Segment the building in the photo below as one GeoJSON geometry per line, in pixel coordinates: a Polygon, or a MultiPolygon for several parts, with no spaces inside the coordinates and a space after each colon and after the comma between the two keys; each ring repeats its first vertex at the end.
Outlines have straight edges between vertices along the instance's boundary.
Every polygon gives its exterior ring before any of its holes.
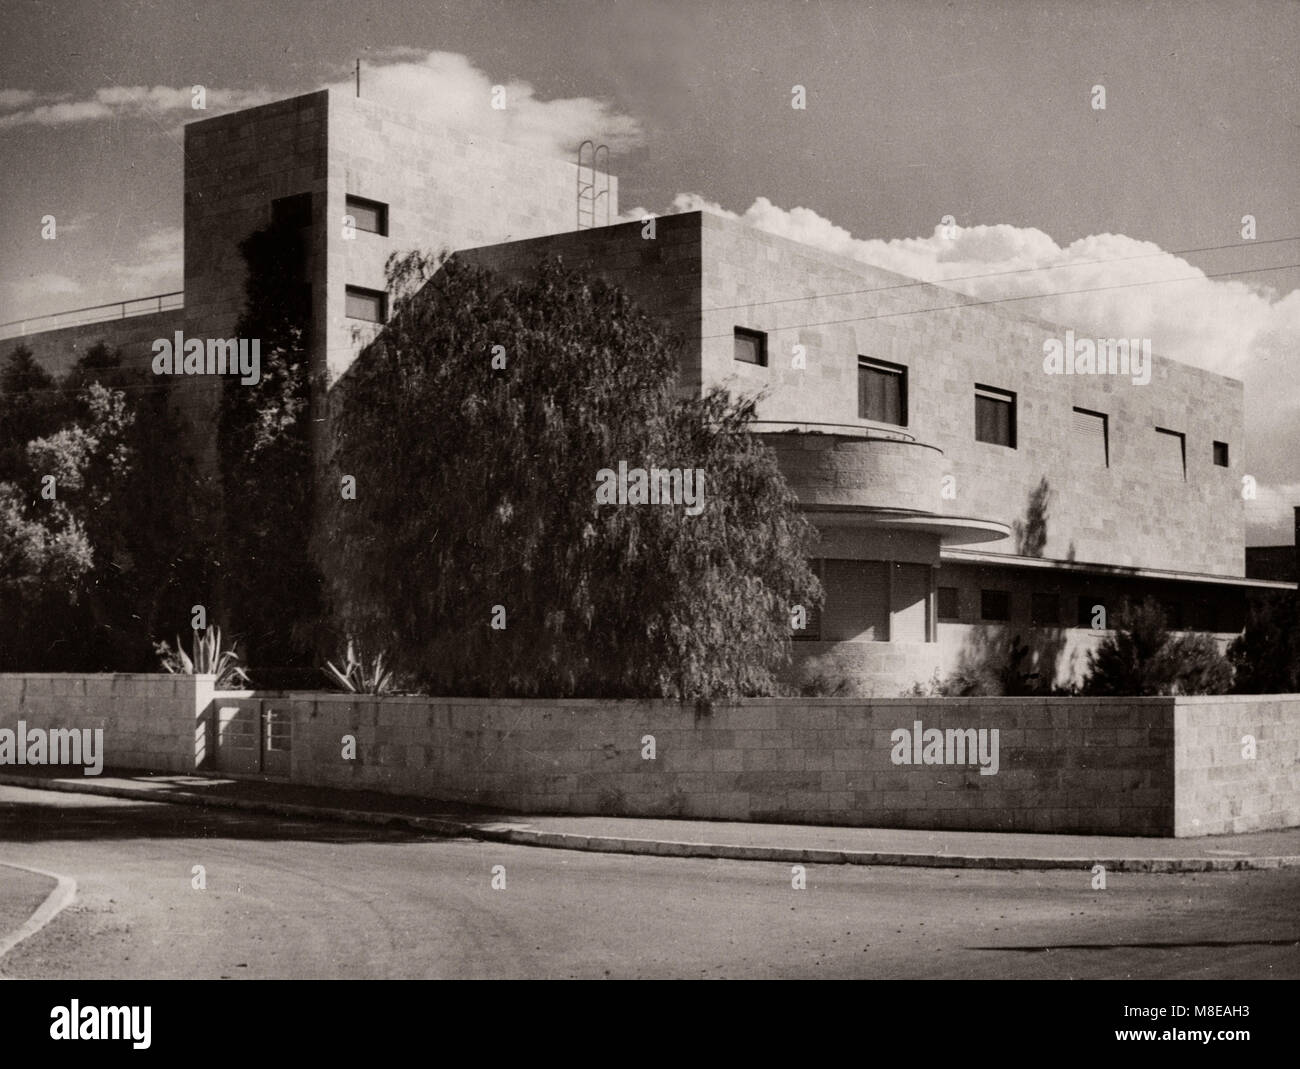
{"type": "MultiPolygon", "coordinates": [[[[328,432],[328,391],[376,334],[387,313],[383,266],[391,252],[448,248],[505,273],[528,271],[547,254],[620,284],[684,343],[680,389],[767,390],[754,430],[768,442],[822,538],[815,564],[827,593],[825,605],[795,637],[797,682],[819,691],[887,696],[961,668],[998,665],[1012,636],[1029,648],[1026,670],[1055,685],[1077,680],[1124,598],[1159,597],[1176,628],[1209,633],[1225,642],[1241,629],[1248,593],[1296,584],[1245,576],[1243,384],[1154,354],[1142,374],[1049,374],[1043,353],[1070,329],[754,229],[700,212],[600,226],[618,216],[618,179],[595,168],[485,141],[342,92],[322,91],[186,126],[184,301],[127,309],[113,322],[51,326],[0,342],[0,358],[20,340],[56,371],[101,338],[147,365],[155,337],[230,338],[245,295],[239,241],[277,216],[299,221],[306,237],[302,279],[310,287],[315,418],[321,456],[328,432]]],[[[173,379],[174,402],[185,421],[189,449],[202,464],[214,464],[216,378],[173,379]]]]}

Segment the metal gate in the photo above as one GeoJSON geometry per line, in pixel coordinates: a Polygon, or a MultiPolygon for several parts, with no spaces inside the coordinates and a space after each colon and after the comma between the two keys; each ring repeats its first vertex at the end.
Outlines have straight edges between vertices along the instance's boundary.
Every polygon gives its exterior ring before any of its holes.
{"type": "Polygon", "coordinates": [[[292,746],[292,716],[289,708],[273,699],[217,698],[215,723],[217,771],[236,774],[262,774],[289,777],[292,746]]]}

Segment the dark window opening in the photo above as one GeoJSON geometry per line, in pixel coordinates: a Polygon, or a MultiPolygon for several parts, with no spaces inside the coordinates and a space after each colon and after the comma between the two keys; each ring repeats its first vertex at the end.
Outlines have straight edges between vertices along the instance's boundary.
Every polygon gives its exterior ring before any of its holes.
{"type": "Polygon", "coordinates": [[[975,436],[977,441],[1006,446],[1012,448],[1016,447],[1015,393],[976,384],[975,389],[975,436]]]}
{"type": "Polygon", "coordinates": [[[988,621],[1009,621],[1011,617],[1010,604],[1010,595],[1009,591],[993,590],[981,590],[981,619],[988,621]]]}
{"type": "Polygon", "coordinates": [[[956,621],[960,620],[959,609],[959,588],[942,586],[937,588],[937,616],[940,621],[956,621]]]}
{"type": "Polygon", "coordinates": [[[1213,462],[1215,466],[1229,467],[1229,448],[1226,442],[1213,441],[1213,462]]]}
{"type": "Polygon", "coordinates": [[[376,291],[349,285],[346,289],[346,300],[345,315],[349,318],[381,323],[387,320],[387,295],[381,291],[376,291]]]}
{"type": "Polygon", "coordinates": [[[388,205],[349,195],[346,199],[346,214],[352,217],[354,229],[375,233],[382,236],[388,236],[388,205]]]}
{"type": "Polygon", "coordinates": [[[1031,623],[1036,626],[1058,627],[1060,623],[1059,596],[1055,593],[1033,593],[1031,603],[1031,623]]]}
{"type": "Polygon", "coordinates": [[[903,366],[860,356],[858,376],[859,396],[859,418],[906,427],[908,421],[907,404],[907,369],[903,366]]]}
{"type": "Polygon", "coordinates": [[[737,361],[767,367],[767,335],[762,332],[736,327],[734,331],[734,359],[737,361]]]}

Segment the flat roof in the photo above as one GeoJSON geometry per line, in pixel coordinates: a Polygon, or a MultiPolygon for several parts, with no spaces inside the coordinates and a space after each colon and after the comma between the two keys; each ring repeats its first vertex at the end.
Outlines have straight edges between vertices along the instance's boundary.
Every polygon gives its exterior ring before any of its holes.
{"type": "Polygon", "coordinates": [[[1298,584],[1294,582],[1215,575],[1211,574],[1052,559],[956,548],[942,548],[940,555],[941,561],[978,565],[1059,571],[1095,575],[1099,574],[1123,578],[1138,578],[1268,590],[1297,590],[1298,584]]]}

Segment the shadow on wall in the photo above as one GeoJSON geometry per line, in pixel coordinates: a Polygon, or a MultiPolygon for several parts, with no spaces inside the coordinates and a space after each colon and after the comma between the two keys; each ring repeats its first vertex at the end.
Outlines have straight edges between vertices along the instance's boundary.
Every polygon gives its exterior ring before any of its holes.
{"type": "MultiPolygon", "coordinates": [[[[1047,538],[1049,513],[1048,508],[1052,492],[1047,477],[1043,476],[1037,485],[1030,493],[1024,520],[1016,519],[1012,524],[1016,545],[1016,554],[1023,556],[1041,558],[1044,554],[1047,538]]],[[[1069,558],[1073,559],[1073,544],[1069,558]]]]}
{"type": "Polygon", "coordinates": [[[1027,642],[1021,634],[996,625],[985,625],[971,630],[965,638],[956,668],[942,680],[937,675],[927,684],[915,684],[906,696],[1016,696],[1065,694],[1073,691],[1056,686],[1067,644],[1066,629],[1041,627],[1029,629],[1027,642]]]}

